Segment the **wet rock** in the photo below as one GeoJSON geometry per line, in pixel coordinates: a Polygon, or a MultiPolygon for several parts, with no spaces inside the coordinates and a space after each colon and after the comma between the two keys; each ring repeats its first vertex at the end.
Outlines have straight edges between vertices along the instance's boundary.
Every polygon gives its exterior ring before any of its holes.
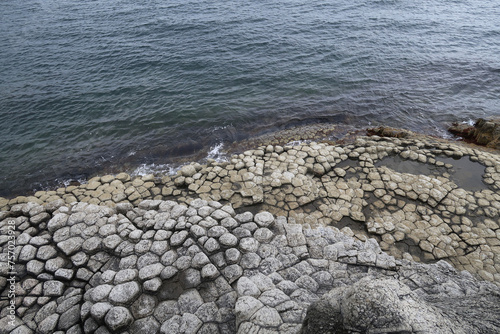
{"type": "Polygon", "coordinates": [[[473,126],[463,123],[454,123],[448,130],[452,133],[461,137],[472,140],[478,144],[498,149],[500,148],[500,119],[493,119],[487,120],[480,118],[475,123],[473,126]]]}

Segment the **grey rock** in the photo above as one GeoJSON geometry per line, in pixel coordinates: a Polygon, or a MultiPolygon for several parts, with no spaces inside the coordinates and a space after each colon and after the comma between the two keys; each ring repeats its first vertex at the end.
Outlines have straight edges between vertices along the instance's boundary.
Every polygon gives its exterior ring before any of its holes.
{"type": "Polygon", "coordinates": [[[239,226],[239,224],[235,219],[231,217],[226,217],[228,218],[224,218],[221,222],[221,225],[229,230],[231,230],[239,226]]]}
{"type": "Polygon", "coordinates": [[[33,332],[29,327],[25,325],[22,325],[12,330],[9,334],[32,334],[33,332]]]}
{"type": "Polygon", "coordinates": [[[113,305],[107,302],[99,302],[94,304],[93,304],[90,310],[90,313],[93,318],[99,322],[103,321],[107,313],[113,306],[113,305]]]}
{"type": "Polygon", "coordinates": [[[248,278],[246,277],[240,277],[238,281],[236,286],[236,290],[239,296],[252,296],[256,298],[260,296],[261,292],[254,282],[248,278]]]}
{"type": "Polygon", "coordinates": [[[39,333],[46,334],[53,333],[56,328],[58,320],[59,320],[59,314],[52,314],[45,318],[38,326],[36,330],[38,334],[39,333]]]}
{"type": "Polygon", "coordinates": [[[139,279],[142,280],[146,280],[159,276],[165,266],[163,264],[159,263],[154,263],[156,264],[150,264],[139,270],[139,279]]]}
{"type": "Polygon", "coordinates": [[[148,294],[143,294],[132,304],[130,309],[134,318],[137,319],[143,318],[152,315],[157,303],[156,297],[148,294]]]}
{"type": "Polygon", "coordinates": [[[112,308],[107,313],[105,317],[105,322],[108,327],[111,331],[117,331],[126,327],[130,325],[134,320],[130,312],[127,308],[121,306],[117,306],[112,308]]]}
{"type": "Polygon", "coordinates": [[[259,267],[261,260],[260,256],[255,253],[245,253],[241,258],[240,264],[243,269],[254,269],[259,267]]]}
{"type": "Polygon", "coordinates": [[[56,256],[57,255],[57,251],[54,246],[48,245],[44,245],[39,248],[37,254],[37,259],[43,260],[47,260],[52,258],[56,256]]]}
{"type": "Polygon", "coordinates": [[[289,300],[291,298],[282,291],[278,289],[273,289],[263,292],[259,299],[262,303],[273,308],[289,300]]]}
{"type": "Polygon", "coordinates": [[[252,221],[253,219],[253,215],[251,212],[247,211],[247,212],[242,213],[235,216],[234,219],[240,223],[247,223],[252,221]]]}
{"type": "Polygon", "coordinates": [[[203,236],[207,235],[207,233],[206,229],[198,225],[193,225],[192,227],[191,225],[190,232],[197,238],[199,238],[203,236]]]}
{"type": "Polygon", "coordinates": [[[198,215],[203,218],[204,218],[208,217],[211,213],[215,211],[215,209],[209,206],[203,206],[198,209],[198,215]]]}
{"type": "Polygon", "coordinates": [[[167,280],[171,278],[177,274],[179,270],[176,267],[172,266],[166,266],[162,271],[160,274],[161,279],[167,280]]]}
{"type": "Polygon", "coordinates": [[[253,238],[244,238],[240,240],[239,247],[242,251],[247,252],[257,252],[257,251],[259,247],[259,242],[253,238]]]}
{"type": "Polygon", "coordinates": [[[195,314],[203,323],[211,322],[215,322],[217,321],[218,313],[219,310],[216,303],[214,302],[208,302],[210,303],[205,303],[199,307],[195,314]]]}
{"type": "Polygon", "coordinates": [[[212,253],[220,249],[220,246],[218,242],[214,238],[210,238],[205,242],[204,247],[208,252],[212,253]]]}
{"type": "Polygon", "coordinates": [[[245,321],[247,321],[260,309],[265,306],[257,299],[251,296],[244,296],[237,299],[235,307],[235,316],[236,314],[237,325],[245,321]]]}
{"type": "Polygon", "coordinates": [[[178,218],[184,214],[187,210],[187,207],[183,205],[176,205],[178,204],[174,205],[170,212],[170,215],[172,219],[174,219],[178,218]]]}
{"type": "Polygon", "coordinates": [[[34,318],[34,319],[36,323],[40,323],[45,319],[56,312],[57,307],[57,303],[55,301],[51,301],[46,304],[40,308],[36,314],[34,318]]]}
{"type": "Polygon", "coordinates": [[[319,287],[331,287],[333,284],[333,276],[327,271],[319,271],[312,274],[311,277],[313,279],[318,283],[319,287]]]}
{"type": "Polygon", "coordinates": [[[213,279],[219,276],[219,271],[218,271],[216,266],[211,263],[209,263],[204,266],[201,271],[201,277],[204,279],[213,279]]]}
{"type": "Polygon", "coordinates": [[[154,316],[158,321],[162,323],[166,321],[168,319],[175,315],[179,315],[180,311],[176,300],[168,300],[168,301],[164,301],[158,304],[154,311],[154,316]]]}
{"type": "Polygon", "coordinates": [[[308,275],[304,275],[300,277],[295,281],[295,282],[299,288],[307,289],[308,290],[314,293],[318,290],[319,286],[319,284],[312,278],[308,275]]]}
{"type": "Polygon", "coordinates": [[[186,255],[187,256],[182,256],[177,259],[173,264],[177,269],[181,271],[184,270],[188,269],[191,265],[192,259],[191,257],[186,255]]]}
{"type": "Polygon", "coordinates": [[[56,296],[58,297],[62,295],[64,290],[64,283],[63,283],[59,281],[51,280],[43,283],[43,292],[44,296],[56,296]]]}
{"type": "Polygon", "coordinates": [[[243,270],[240,265],[234,264],[230,265],[225,268],[224,268],[222,272],[224,276],[228,281],[229,284],[231,284],[237,280],[237,279],[243,275],[243,270]]]}
{"type": "Polygon", "coordinates": [[[169,319],[161,325],[160,333],[164,334],[177,333],[195,333],[201,328],[202,324],[201,320],[199,320],[196,316],[192,314],[187,313],[180,316],[176,315],[169,319]]]}
{"type": "Polygon", "coordinates": [[[274,235],[272,231],[267,228],[258,228],[254,233],[254,235],[253,235],[256,240],[262,243],[267,243],[271,241],[274,235]]]}
{"type": "Polygon", "coordinates": [[[91,290],[89,295],[91,300],[94,302],[99,302],[105,300],[109,295],[114,286],[109,284],[105,284],[97,286],[91,290]]]}
{"type": "Polygon", "coordinates": [[[136,267],[140,270],[145,267],[149,265],[158,263],[159,261],[159,256],[155,254],[150,253],[146,253],[138,258],[137,261],[136,267]]]}
{"type": "Polygon", "coordinates": [[[150,240],[140,240],[134,247],[134,252],[137,254],[143,254],[149,251],[151,247],[153,242],[150,240]]]}
{"type": "Polygon", "coordinates": [[[255,215],[254,218],[255,223],[261,227],[269,227],[273,224],[274,220],[274,216],[271,213],[267,212],[260,212],[255,215]]]}
{"type": "Polygon", "coordinates": [[[302,333],[315,333],[319,331],[328,331],[332,333],[343,333],[347,331],[366,332],[415,332],[443,334],[448,333],[496,333],[500,327],[498,321],[500,314],[499,302],[500,294],[484,294],[458,298],[441,296],[437,298],[428,297],[424,299],[418,296],[407,286],[401,282],[394,279],[376,279],[372,277],[367,277],[352,285],[334,289],[312,305],[309,309],[303,326],[302,333]]]}
{"type": "Polygon", "coordinates": [[[116,272],[112,270],[107,270],[103,272],[101,276],[101,280],[102,282],[107,284],[108,283],[112,283],[116,274],[116,272]]]}
{"type": "Polygon", "coordinates": [[[211,217],[217,220],[222,220],[222,219],[230,217],[230,214],[224,210],[218,209],[213,212],[212,211],[211,217]]]}
{"type": "Polygon", "coordinates": [[[283,322],[277,310],[270,307],[265,306],[260,309],[252,316],[250,320],[254,323],[260,326],[265,327],[276,327],[282,324],[283,322]]]}
{"type": "Polygon", "coordinates": [[[153,317],[149,317],[141,319],[135,321],[129,328],[129,332],[131,333],[150,334],[155,334],[159,332],[160,330],[160,323],[153,317]]]}
{"type": "Polygon", "coordinates": [[[191,265],[195,268],[201,268],[205,265],[211,262],[210,261],[207,255],[202,252],[200,252],[195,255],[194,256],[191,261],[191,265]]]}
{"type": "Polygon", "coordinates": [[[88,318],[85,322],[83,328],[84,332],[87,333],[94,333],[99,326],[99,325],[94,319],[90,318],[88,318]]]}
{"type": "Polygon", "coordinates": [[[180,245],[183,244],[186,239],[188,235],[188,232],[186,231],[177,231],[179,232],[174,232],[170,239],[170,242],[171,246],[175,247],[180,245]]]}
{"type": "Polygon", "coordinates": [[[114,284],[119,284],[131,281],[135,279],[138,275],[138,271],[135,269],[125,269],[118,271],[114,276],[114,284]]]}
{"type": "Polygon", "coordinates": [[[113,287],[109,294],[109,300],[116,304],[127,304],[135,300],[135,298],[139,295],[140,291],[140,287],[137,282],[133,281],[134,282],[129,282],[117,285],[113,287]]]}
{"type": "Polygon", "coordinates": [[[190,313],[194,314],[198,309],[204,302],[199,292],[194,289],[190,289],[181,294],[178,299],[177,303],[179,310],[181,314],[186,313],[190,313]]]}
{"type": "Polygon", "coordinates": [[[234,264],[239,262],[241,258],[241,253],[238,249],[234,248],[230,248],[225,251],[225,255],[227,263],[230,264],[234,264]]]}
{"type": "Polygon", "coordinates": [[[84,241],[84,242],[82,245],[82,250],[88,253],[91,253],[100,249],[102,243],[102,239],[98,237],[94,236],[84,241]]]}
{"type": "Polygon", "coordinates": [[[158,291],[161,287],[162,285],[162,281],[160,277],[155,277],[155,278],[148,280],[143,283],[143,287],[145,291],[154,292],[158,291]]]}
{"type": "Polygon", "coordinates": [[[180,330],[181,333],[197,333],[197,331],[201,328],[202,324],[201,320],[193,314],[192,314],[187,313],[182,315],[180,330]]]}
{"type": "Polygon", "coordinates": [[[36,255],[38,250],[33,246],[28,244],[28,245],[23,246],[19,255],[18,260],[21,262],[27,262],[34,259],[36,255]]]}
{"type": "Polygon", "coordinates": [[[138,259],[137,255],[130,255],[121,259],[119,265],[119,269],[134,269],[136,268],[137,260],[138,259]]]}
{"type": "Polygon", "coordinates": [[[162,255],[167,251],[169,250],[169,246],[167,241],[154,241],[151,246],[150,251],[158,255],[162,255]]]}
{"type": "Polygon", "coordinates": [[[237,237],[230,233],[223,233],[219,238],[219,240],[220,244],[226,247],[233,247],[237,245],[238,243],[238,239],[237,237]]]}
{"type": "Polygon", "coordinates": [[[50,219],[51,215],[46,212],[42,212],[30,218],[31,223],[37,225],[50,219]]]}
{"type": "Polygon", "coordinates": [[[276,287],[285,293],[285,294],[290,295],[296,290],[300,288],[294,282],[287,280],[283,280],[277,284],[276,287]]]}
{"type": "Polygon", "coordinates": [[[103,247],[109,250],[113,250],[123,241],[121,237],[119,235],[115,234],[108,236],[102,240],[102,243],[103,247]]]}
{"type": "Polygon", "coordinates": [[[275,286],[271,278],[259,272],[252,276],[250,278],[262,292],[270,290],[275,288],[275,286]]]}
{"type": "Polygon", "coordinates": [[[218,238],[222,236],[223,234],[228,233],[228,231],[225,227],[218,225],[211,228],[207,231],[207,236],[209,237],[218,238]]]}
{"type": "Polygon", "coordinates": [[[67,330],[80,321],[80,305],[75,305],[65,312],[60,316],[57,328],[60,330],[67,330]]]}
{"type": "Polygon", "coordinates": [[[70,288],[66,291],[65,296],[64,296],[57,299],[58,305],[57,309],[57,313],[63,313],[70,309],[73,305],[79,304],[82,299],[82,295],[80,294],[81,290],[79,289],[70,288]]]}
{"type": "MultiPolygon", "coordinates": [[[[65,225],[65,224],[68,219],[68,215],[64,213],[56,213],[48,223],[47,226],[47,230],[48,228],[49,232],[54,232],[65,225]]],[[[47,211],[51,211],[47,208],[46,207],[47,211]]]]}
{"type": "Polygon", "coordinates": [[[252,234],[249,230],[242,227],[236,227],[232,232],[236,237],[240,239],[242,238],[251,237],[252,235],[252,234]]]}
{"type": "Polygon", "coordinates": [[[59,268],[54,274],[55,278],[58,278],[66,281],[70,281],[73,277],[74,275],[74,271],[71,269],[67,269],[59,268]]]}
{"type": "Polygon", "coordinates": [[[88,262],[89,258],[89,257],[86,253],[81,251],[71,256],[71,260],[74,266],[78,267],[83,266],[88,262]]]}
{"type": "Polygon", "coordinates": [[[49,243],[49,239],[46,234],[45,236],[35,236],[29,239],[29,243],[32,245],[36,246],[40,246],[45,245],[49,243]]]}
{"type": "Polygon", "coordinates": [[[182,272],[179,276],[179,281],[184,288],[187,289],[197,287],[201,282],[201,275],[200,271],[193,268],[188,268],[188,269],[182,272]]]}

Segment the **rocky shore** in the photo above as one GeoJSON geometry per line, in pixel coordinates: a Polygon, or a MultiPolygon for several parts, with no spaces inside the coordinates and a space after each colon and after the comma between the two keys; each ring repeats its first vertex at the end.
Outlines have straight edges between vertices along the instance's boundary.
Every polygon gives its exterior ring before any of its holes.
{"type": "Polygon", "coordinates": [[[149,175],[132,178],[126,173],[96,177],[83,184],[11,199],[0,199],[1,296],[0,333],[263,333],[412,333],[497,333],[500,329],[500,154],[492,151],[397,130],[375,129],[372,136],[359,136],[350,143],[304,142],[293,145],[268,144],[233,156],[226,162],[191,163],[181,168],[176,176],[149,175]]]}

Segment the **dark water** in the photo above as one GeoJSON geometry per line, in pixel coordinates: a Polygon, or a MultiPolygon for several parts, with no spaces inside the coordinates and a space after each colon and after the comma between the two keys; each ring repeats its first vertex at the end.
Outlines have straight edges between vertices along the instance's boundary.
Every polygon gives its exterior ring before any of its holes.
{"type": "Polygon", "coordinates": [[[56,181],[75,179],[105,170],[132,169],[143,164],[166,164],[173,157],[199,151],[208,152],[212,147],[302,122],[331,122],[353,127],[386,124],[443,136],[448,123],[500,114],[500,2],[493,0],[444,1],[440,0],[393,0],[283,1],[270,0],[238,1],[121,0],[111,1],[28,0],[24,1],[2,0],[0,6],[0,196],[51,185],[56,181]]]}

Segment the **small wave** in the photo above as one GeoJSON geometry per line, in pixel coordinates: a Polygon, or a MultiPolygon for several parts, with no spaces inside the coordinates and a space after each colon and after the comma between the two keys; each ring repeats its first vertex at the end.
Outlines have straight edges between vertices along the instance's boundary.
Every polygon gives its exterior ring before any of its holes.
{"type": "Polygon", "coordinates": [[[216,161],[217,162],[223,162],[228,160],[227,157],[226,153],[223,151],[224,145],[223,143],[220,143],[216,145],[212,147],[211,147],[207,155],[206,159],[212,159],[216,161]]]}
{"type": "Polygon", "coordinates": [[[180,168],[180,166],[176,166],[171,164],[157,164],[151,163],[153,164],[143,164],[135,169],[135,170],[131,172],[132,177],[133,176],[142,176],[151,174],[174,175],[175,175],[180,168]]]}
{"type": "Polygon", "coordinates": [[[474,126],[475,125],[475,121],[471,119],[469,119],[466,121],[461,122],[470,126],[474,126]]]}
{"type": "Polygon", "coordinates": [[[284,146],[298,146],[303,144],[306,143],[310,142],[310,140],[297,140],[289,142],[284,146]]]}

